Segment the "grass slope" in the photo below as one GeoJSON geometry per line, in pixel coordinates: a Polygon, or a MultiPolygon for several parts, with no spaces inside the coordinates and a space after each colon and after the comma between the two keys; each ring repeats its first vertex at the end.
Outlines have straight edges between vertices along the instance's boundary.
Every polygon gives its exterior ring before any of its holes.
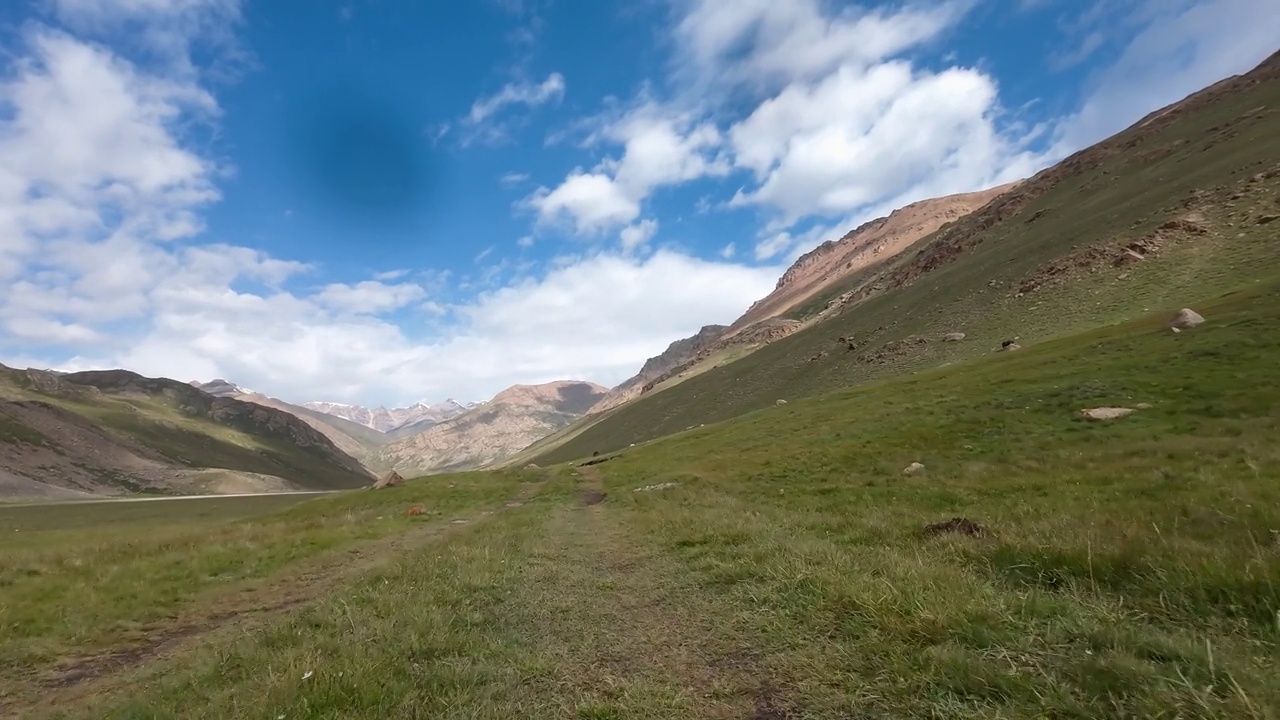
{"type": "MultiPolygon", "coordinates": [[[[148,379],[121,371],[67,375],[56,381],[54,389],[41,389],[23,372],[5,368],[0,382],[4,401],[45,408],[41,415],[48,427],[80,426],[100,435],[102,441],[91,448],[64,443],[57,431],[41,431],[10,421],[0,424],[0,441],[14,446],[17,454],[36,445],[83,469],[98,469],[91,473],[101,484],[136,492],[186,492],[193,488],[168,487],[163,480],[134,477],[108,458],[139,457],[185,472],[206,468],[279,477],[306,489],[326,490],[362,487],[373,479],[356,460],[340,450],[321,434],[285,412],[225,398],[214,398],[178,381],[148,379]]],[[[24,472],[39,474],[41,468],[26,468],[24,472]]]]}
{"type": "Polygon", "coordinates": [[[1182,106],[1066,160],[980,210],[949,225],[883,267],[864,289],[865,298],[832,318],[730,363],[638,399],[532,461],[550,464],[621,448],[705,423],[721,421],[774,403],[991,353],[1007,338],[1019,337],[1023,346],[1124,320],[1150,308],[1185,304],[1205,293],[1244,286],[1271,273],[1280,257],[1276,223],[1260,223],[1280,211],[1280,59],[1274,58],[1254,72],[1192,97],[1182,106]],[[1128,243],[1153,240],[1160,249],[1126,268],[1111,265],[1128,243]],[[964,342],[942,343],[941,336],[956,331],[968,333],[964,342]],[[852,352],[840,338],[854,339],[852,352]]]}
{"type": "Polygon", "coordinates": [[[0,710],[24,717],[510,718],[1280,717],[1280,387],[1272,381],[1280,346],[1280,279],[1197,303],[1209,322],[1179,335],[1164,328],[1168,307],[1127,322],[1003,354],[798,401],[640,447],[592,467],[462,475],[312,501],[245,519],[183,522],[192,504],[149,502],[157,516],[100,530],[58,529],[56,516],[41,520],[42,531],[9,532],[0,509],[0,626],[17,629],[0,639],[0,710]],[[923,526],[963,515],[985,528],[983,535],[923,536],[923,526]],[[1151,405],[1105,424],[1080,418],[1082,407],[1151,405]],[[906,477],[901,468],[917,460],[926,472],[906,477]]]}

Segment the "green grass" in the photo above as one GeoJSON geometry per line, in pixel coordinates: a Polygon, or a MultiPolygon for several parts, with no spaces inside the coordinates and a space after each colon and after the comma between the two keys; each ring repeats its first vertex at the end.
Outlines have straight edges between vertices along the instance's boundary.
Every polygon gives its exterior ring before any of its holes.
{"type": "Polygon", "coordinates": [[[451,513],[499,504],[528,480],[528,476],[512,473],[482,479],[441,476],[428,483],[381,490],[360,490],[317,499],[282,496],[66,504],[0,508],[0,624],[0,686],[44,668],[46,674],[60,660],[100,654],[141,641],[146,635],[176,621],[201,624],[208,615],[233,611],[247,598],[259,602],[292,597],[340,571],[351,559],[342,551],[390,537],[400,538],[447,521],[451,513]],[[425,513],[406,517],[405,509],[420,504],[425,513]]]}
{"type": "Polygon", "coordinates": [[[20,667],[12,706],[42,717],[507,718],[1277,717],[1280,699],[1280,396],[1272,375],[1280,344],[1280,283],[1199,303],[1210,322],[1180,335],[1166,330],[1161,313],[1005,354],[801,400],[636,448],[594,467],[428,478],[389,492],[353,492],[239,520],[156,518],[86,530],[50,529],[21,540],[0,536],[7,572],[0,594],[6,613],[5,667],[20,667]],[[64,654],[90,654],[166,632],[170,616],[200,618],[222,609],[246,614],[209,624],[187,641],[65,687],[37,690],[64,654]],[[983,536],[922,536],[923,526],[955,516],[969,517],[987,530],[983,536]],[[1151,405],[1106,424],[1080,418],[1082,407],[1151,405]],[[248,612],[281,596],[306,601],[275,613],[248,612]],[[441,512],[424,520],[397,514],[410,502],[441,512]],[[583,490],[603,490],[604,502],[589,505],[583,490]],[[919,476],[901,473],[914,460],[927,466],[919,476]],[[678,484],[662,491],[632,492],[665,481],[678,484]],[[350,563],[351,550],[379,564],[350,563]]]}
{"type": "Polygon", "coordinates": [[[959,219],[887,264],[888,274],[919,261],[934,247],[968,237],[977,246],[899,289],[878,294],[824,321],[730,363],[636,400],[565,442],[529,459],[543,466],[610,451],[707,423],[718,422],[772,405],[779,398],[790,400],[991,354],[1005,339],[1017,337],[1023,346],[1110,325],[1158,308],[1173,308],[1273,278],[1280,263],[1280,245],[1275,224],[1259,225],[1258,215],[1276,210],[1274,199],[1280,191],[1280,172],[1256,182],[1251,178],[1280,164],[1280,114],[1256,109],[1280,106],[1280,80],[1271,79],[1184,114],[1149,133],[1123,135],[1062,173],[1062,178],[1016,213],[989,226],[982,212],[959,219]],[[1205,235],[1169,233],[1162,250],[1140,263],[1119,269],[1104,261],[1093,273],[1071,271],[1070,281],[1017,296],[1021,284],[1065,256],[1101,244],[1119,247],[1193,211],[1202,214],[1205,235]],[[929,340],[875,362],[860,357],[913,336],[929,340]],[[965,342],[943,343],[940,336],[953,331],[966,332],[965,342]],[[852,337],[863,346],[849,353],[838,338],[852,337]]]}

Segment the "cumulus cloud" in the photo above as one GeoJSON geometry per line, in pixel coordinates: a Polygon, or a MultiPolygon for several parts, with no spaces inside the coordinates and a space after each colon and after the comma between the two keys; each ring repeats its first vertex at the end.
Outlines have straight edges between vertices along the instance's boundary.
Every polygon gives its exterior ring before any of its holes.
{"type": "MultiPolygon", "coordinates": [[[[512,384],[579,377],[613,385],[634,373],[640,360],[660,352],[674,338],[691,334],[708,321],[729,322],[772,288],[781,267],[754,268],[701,260],[670,251],[660,251],[643,260],[611,254],[597,254],[571,262],[544,275],[486,293],[449,309],[458,320],[432,340],[413,336],[393,322],[369,314],[335,313],[330,306],[352,294],[354,288],[327,289],[309,298],[283,292],[258,294],[230,291],[224,284],[188,277],[161,284],[153,327],[115,352],[75,358],[60,365],[67,369],[122,365],[142,372],[186,379],[224,377],[292,400],[323,398],[368,403],[396,403],[418,398],[458,397],[483,399],[512,384]]],[[[417,292],[410,292],[382,303],[384,309],[417,292]]],[[[373,290],[361,296],[379,301],[385,291],[373,290]]]]}
{"type": "Polygon", "coordinates": [[[914,7],[864,9],[853,5],[834,13],[821,0],[793,0],[787,3],[770,0],[745,0],[729,3],[718,0],[694,0],[676,28],[676,38],[681,44],[680,67],[697,74],[698,85],[717,84],[743,84],[768,87],[818,79],[843,66],[864,67],[930,40],[955,23],[974,4],[969,0],[955,0],[914,7]]]}
{"type": "Polygon", "coordinates": [[[623,147],[621,157],[607,157],[590,171],[575,169],[554,190],[542,186],[525,201],[535,209],[542,224],[568,221],[578,234],[590,235],[631,223],[639,216],[644,201],[656,188],[709,176],[724,176],[729,170],[728,162],[712,153],[722,142],[721,132],[710,122],[699,122],[690,116],[654,103],[643,103],[615,121],[608,123],[598,135],[598,141],[623,147]]]}
{"type": "Polygon", "coordinates": [[[658,222],[653,219],[646,219],[623,229],[620,233],[620,241],[625,252],[631,252],[648,242],[656,234],[658,227],[658,222]]]}

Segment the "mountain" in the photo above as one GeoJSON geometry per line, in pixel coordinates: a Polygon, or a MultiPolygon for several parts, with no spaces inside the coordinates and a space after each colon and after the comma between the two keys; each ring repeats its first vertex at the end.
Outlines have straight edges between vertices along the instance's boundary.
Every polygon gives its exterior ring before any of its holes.
{"type": "Polygon", "coordinates": [[[449,399],[441,403],[434,405],[422,402],[403,408],[393,408],[379,407],[371,410],[362,406],[328,402],[309,402],[302,404],[305,408],[348,420],[383,433],[390,433],[403,426],[424,423],[434,424],[445,421],[462,413],[470,407],[449,399]]]}
{"type": "Polygon", "coordinates": [[[374,429],[340,417],[290,403],[252,391],[244,389],[222,378],[205,383],[192,380],[191,385],[217,397],[229,397],[290,413],[325,435],[342,451],[358,459],[363,457],[372,450],[388,442],[390,438],[385,434],[374,429]]]}
{"type": "Polygon", "coordinates": [[[693,336],[674,342],[663,353],[648,360],[637,374],[613,389],[589,413],[595,414],[620,406],[670,380],[687,378],[709,360],[731,360],[762,345],[783,338],[804,326],[802,322],[816,313],[804,303],[815,298],[825,299],[824,293],[862,271],[888,260],[939,228],[976,210],[1016,186],[1016,181],[977,192],[957,194],[912,203],[854,229],[838,240],[828,241],[800,257],[781,277],[772,293],[755,303],[731,326],[707,325],[693,336]],[[801,317],[782,317],[793,313],[801,317]]]}
{"type": "Polygon", "coordinates": [[[368,465],[380,472],[394,470],[405,476],[475,468],[505,457],[570,424],[583,415],[608,392],[607,388],[589,382],[562,381],[536,385],[518,385],[503,391],[490,400],[414,435],[397,440],[369,454],[368,465]]]}
{"type": "MultiPolygon", "coordinates": [[[[1247,74],[1226,79],[1150,115],[1126,129],[1010,187],[991,189],[995,195],[980,207],[939,226],[898,253],[831,281],[811,292],[800,276],[824,278],[833,258],[848,257],[832,248],[809,258],[810,265],[781,280],[774,302],[761,301],[735,326],[745,333],[754,317],[782,311],[797,325],[792,333],[737,358],[727,358],[595,416],[584,419],[536,454],[519,453],[520,461],[551,464],[606,451],[769,407],[780,399],[794,399],[999,352],[1006,342],[1039,343],[1109,325],[1151,308],[1181,306],[1265,280],[1280,267],[1280,246],[1274,235],[1280,211],[1280,56],[1279,52],[1247,74]]],[[[856,240],[848,246],[854,254],[876,247],[856,240]]],[[[854,231],[851,237],[879,232],[874,223],[854,231]]]]}
{"type": "Polygon", "coordinates": [[[602,412],[627,402],[640,394],[645,384],[659,377],[676,367],[683,365],[720,337],[729,326],[720,325],[708,325],[703,327],[693,336],[672,342],[660,355],[648,359],[636,375],[612,389],[597,403],[589,410],[590,414],[602,412]]]}
{"type": "Polygon", "coordinates": [[[55,497],[114,495],[129,493],[187,494],[354,488],[367,485],[374,479],[355,458],[339,449],[327,437],[289,413],[227,397],[216,397],[187,383],[161,378],[147,378],[124,369],[58,374],[33,369],[21,370],[0,366],[0,495],[55,497]]]}
{"type": "Polygon", "coordinates": [[[802,304],[865,269],[894,257],[915,243],[943,226],[971,213],[1017,185],[1016,181],[977,192],[957,194],[915,202],[893,211],[890,215],[872,220],[851,231],[838,240],[825,242],[802,256],[781,276],[774,290],[769,295],[753,304],[724,334],[731,336],[762,321],[796,310],[802,304]]]}

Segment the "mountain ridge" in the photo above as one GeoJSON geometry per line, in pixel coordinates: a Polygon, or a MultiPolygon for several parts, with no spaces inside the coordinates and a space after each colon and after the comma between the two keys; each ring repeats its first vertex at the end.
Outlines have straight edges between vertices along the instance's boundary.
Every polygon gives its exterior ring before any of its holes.
{"type": "Polygon", "coordinates": [[[149,378],[128,370],[99,370],[71,373],[51,373],[34,369],[21,370],[0,365],[0,494],[12,496],[64,497],[130,494],[207,494],[363,487],[374,479],[358,461],[326,437],[291,413],[227,397],[214,396],[186,383],[166,378],[149,378]]]}

